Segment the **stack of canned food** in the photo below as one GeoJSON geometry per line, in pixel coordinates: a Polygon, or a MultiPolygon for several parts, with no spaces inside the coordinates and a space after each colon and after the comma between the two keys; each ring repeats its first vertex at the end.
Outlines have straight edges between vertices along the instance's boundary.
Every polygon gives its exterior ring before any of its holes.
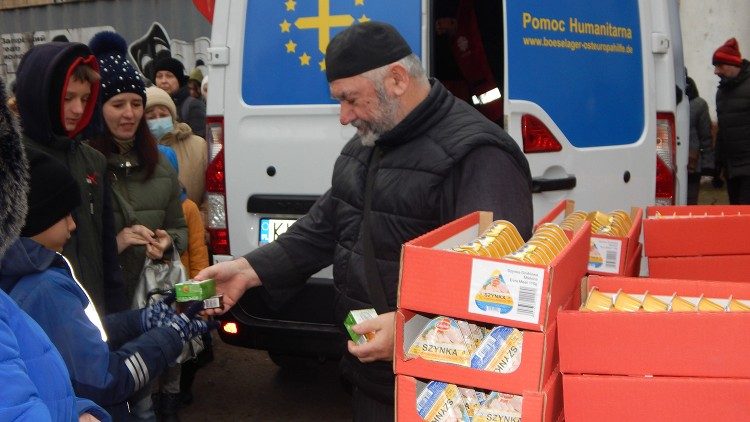
{"type": "Polygon", "coordinates": [[[542,224],[535,232],[530,240],[524,243],[518,231],[512,223],[504,220],[496,221],[476,239],[469,243],[454,248],[451,250],[474,255],[501,258],[536,264],[549,265],[554,259],[565,247],[570,241],[560,226],[550,223],[542,224]]]}
{"type": "Polygon", "coordinates": [[[609,213],[605,213],[600,211],[587,212],[583,211],[576,211],[570,214],[561,222],[560,227],[566,230],[576,231],[586,221],[590,221],[592,234],[617,237],[626,237],[632,225],[632,220],[629,214],[622,210],[616,210],[609,213]]]}
{"type": "Polygon", "coordinates": [[[405,351],[406,360],[420,357],[430,361],[454,364],[499,373],[512,373],[520,366],[521,360],[523,337],[523,332],[515,328],[503,326],[496,326],[488,328],[464,321],[443,316],[438,316],[427,323],[409,347],[405,351]]]}
{"type": "Polygon", "coordinates": [[[590,290],[586,301],[581,307],[582,311],[604,312],[613,311],[636,312],[642,311],[649,312],[745,312],[750,311],[750,305],[731,296],[727,299],[708,298],[703,295],[696,297],[688,297],[678,296],[676,292],[670,296],[651,295],[647,290],[643,295],[633,295],[625,293],[620,290],[613,294],[603,293],[595,287],[590,290]]]}
{"type": "Polygon", "coordinates": [[[521,421],[522,411],[522,396],[496,392],[486,392],[482,390],[477,390],[437,381],[431,381],[422,389],[417,398],[417,411],[424,421],[461,421],[465,422],[506,421],[521,421]]]}

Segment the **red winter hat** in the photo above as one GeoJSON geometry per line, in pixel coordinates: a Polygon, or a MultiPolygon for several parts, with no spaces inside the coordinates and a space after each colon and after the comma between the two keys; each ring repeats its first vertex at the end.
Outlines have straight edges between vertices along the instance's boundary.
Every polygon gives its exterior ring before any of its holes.
{"type": "Polygon", "coordinates": [[[736,38],[731,38],[715,51],[712,61],[712,65],[725,64],[740,67],[742,63],[742,59],[736,38]]]}

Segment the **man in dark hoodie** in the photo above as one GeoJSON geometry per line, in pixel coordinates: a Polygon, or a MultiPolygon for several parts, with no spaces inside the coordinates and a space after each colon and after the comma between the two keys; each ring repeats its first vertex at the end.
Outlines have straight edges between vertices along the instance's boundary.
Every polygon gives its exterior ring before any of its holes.
{"type": "Polygon", "coordinates": [[[189,78],[185,74],[183,65],[180,61],[169,56],[165,56],[157,59],[153,67],[153,74],[151,78],[155,85],[164,90],[171,96],[175,103],[179,121],[186,123],[189,125],[195,135],[205,138],[205,131],[206,105],[201,101],[191,96],[187,83],[189,78]]]}
{"type": "Polygon", "coordinates": [[[68,168],[79,187],[82,206],[72,212],[77,228],[62,253],[70,261],[77,276],[97,304],[99,313],[106,314],[128,309],[122,273],[118,263],[111,199],[110,184],[106,182],[106,161],[102,154],[81,141],[79,134],[88,125],[93,112],[99,87],[98,62],[85,44],[52,42],[36,46],[25,54],[18,68],[15,91],[25,146],[46,152],[59,160],[68,168]]]}

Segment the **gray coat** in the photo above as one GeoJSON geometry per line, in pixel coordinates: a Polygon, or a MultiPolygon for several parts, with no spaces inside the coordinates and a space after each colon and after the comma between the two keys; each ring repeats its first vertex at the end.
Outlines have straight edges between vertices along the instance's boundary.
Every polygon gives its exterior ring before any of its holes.
{"type": "Polygon", "coordinates": [[[711,135],[711,122],[707,103],[702,97],[696,97],[690,100],[690,128],[689,147],[691,154],[697,152],[699,158],[695,169],[688,171],[691,173],[700,173],[703,171],[709,171],[714,169],[715,157],[711,135]]]}

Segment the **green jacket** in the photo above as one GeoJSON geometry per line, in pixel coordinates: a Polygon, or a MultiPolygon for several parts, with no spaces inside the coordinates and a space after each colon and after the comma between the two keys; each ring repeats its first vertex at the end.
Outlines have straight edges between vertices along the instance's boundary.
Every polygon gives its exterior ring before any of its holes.
{"type": "Polygon", "coordinates": [[[117,253],[112,213],[111,192],[107,184],[106,175],[107,166],[105,157],[95,149],[79,141],[60,136],[53,136],[46,142],[39,142],[24,135],[24,142],[27,147],[32,147],[52,155],[64,164],[78,183],[81,193],[81,205],[72,212],[76,225],[76,230],[64,247],[63,254],[70,262],[78,279],[86,289],[100,314],[108,314],[128,309],[122,273],[117,258],[117,253]]]}
{"type": "MultiPolygon", "coordinates": [[[[152,230],[161,229],[166,230],[172,238],[174,246],[180,254],[187,248],[187,226],[179,199],[181,189],[175,171],[164,156],[160,153],[158,163],[151,178],[145,180],[145,168],[141,167],[135,150],[123,155],[112,153],[107,160],[107,166],[113,189],[113,206],[115,218],[115,229],[117,234],[124,228],[138,223],[152,230]],[[128,203],[124,211],[121,201],[128,203]]],[[[145,246],[131,246],[120,253],[119,260],[124,273],[127,297],[131,303],[146,256],[145,246]]]]}

